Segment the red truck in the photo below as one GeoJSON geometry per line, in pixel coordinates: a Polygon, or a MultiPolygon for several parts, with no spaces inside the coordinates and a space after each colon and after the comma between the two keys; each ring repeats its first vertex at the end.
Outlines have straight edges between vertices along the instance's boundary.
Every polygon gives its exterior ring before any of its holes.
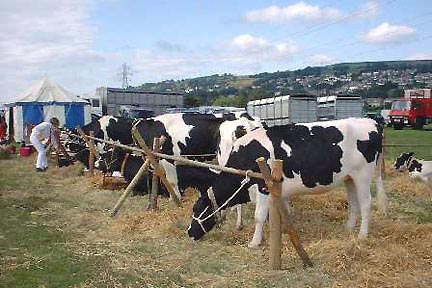
{"type": "Polygon", "coordinates": [[[432,123],[432,98],[415,97],[417,98],[406,98],[393,101],[391,109],[389,113],[390,123],[395,129],[401,129],[405,126],[411,126],[417,129],[422,129],[425,124],[432,123]]]}

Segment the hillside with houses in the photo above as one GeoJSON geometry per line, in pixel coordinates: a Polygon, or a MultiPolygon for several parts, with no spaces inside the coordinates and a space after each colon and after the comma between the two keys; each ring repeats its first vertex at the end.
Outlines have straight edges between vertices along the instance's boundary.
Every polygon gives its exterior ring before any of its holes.
{"type": "Polygon", "coordinates": [[[289,94],[309,94],[321,96],[340,94],[354,94],[364,98],[373,106],[384,106],[386,99],[394,99],[402,96],[405,89],[424,88],[432,88],[432,60],[418,60],[413,61],[362,62],[358,63],[345,63],[316,67],[312,67],[291,71],[282,71],[252,75],[237,76],[230,74],[219,74],[203,77],[179,80],[168,80],[157,83],[143,83],[140,88],[158,91],[172,91],[185,93],[185,105],[189,106],[208,105],[222,105],[244,107],[248,101],[263,98],[289,94]]]}

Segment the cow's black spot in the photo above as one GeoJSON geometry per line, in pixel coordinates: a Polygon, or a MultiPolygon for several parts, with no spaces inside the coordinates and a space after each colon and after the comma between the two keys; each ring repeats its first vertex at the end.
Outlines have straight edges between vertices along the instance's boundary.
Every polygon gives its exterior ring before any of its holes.
{"type": "Polygon", "coordinates": [[[368,163],[370,163],[374,161],[374,160],[378,161],[378,156],[382,151],[382,139],[381,134],[379,134],[375,131],[371,131],[373,132],[369,132],[369,139],[367,140],[357,140],[357,148],[362,154],[365,158],[368,163]]]}
{"type": "Polygon", "coordinates": [[[94,133],[94,137],[101,139],[105,138],[104,137],[104,133],[101,129],[100,122],[97,120],[95,120],[90,123],[82,127],[81,128],[86,135],[89,135],[90,131],[93,131],[94,133]]]}
{"type": "Polygon", "coordinates": [[[154,138],[158,138],[162,136],[167,138],[165,142],[163,143],[161,151],[163,154],[173,155],[173,145],[171,137],[167,132],[163,123],[160,121],[152,119],[146,119],[141,121],[135,126],[146,144],[151,148],[153,144],[154,138]]]}
{"type": "Polygon", "coordinates": [[[116,120],[114,119],[110,119],[106,129],[109,138],[115,141],[119,141],[121,143],[126,145],[128,144],[132,144],[133,142],[131,131],[133,120],[124,118],[117,118],[116,120]]]}
{"type": "MultiPolygon", "coordinates": [[[[123,174],[125,180],[130,183],[137,173],[140,168],[144,163],[144,160],[139,156],[130,155],[125,163],[123,174]]],[[[146,195],[151,191],[152,187],[152,173],[146,171],[141,177],[136,184],[133,189],[134,192],[133,195],[146,195]]],[[[162,186],[159,181],[158,186],[158,194],[167,197],[170,195],[163,185],[162,186]]]]}
{"type": "MultiPolygon", "coordinates": [[[[261,157],[268,159],[270,158],[270,153],[258,141],[254,140],[245,146],[240,146],[238,150],[233,152],[229,158],[226,166],[242,170],[249,170],[259,172],[259,168],[255,160],[261,157]]],[[[241,185],[241,181],[245,178],[242,176],[225,172],[221,172],[212,186],[218,205],[222,205],[241,185]]],[[[251,178],[249,183],[230,201],[228,207],[230,207],[239,204],[246,203],[250,201],[249,193],[247,192],[247,188],[254,184],[258,184],[260,188],[264,186],[264,181],[260,179],[251,178]]]]}
{"type": "Polygon", "coordinates": [[[343,135],[340,130],[332,126],[328,127],[316,126],[309,128],[302,125],[285,125],[283,126],[277,126],[268,128],[267,133],[273,144],[276,158],[283,160],[283,168],[285,176],[289,178],[294,178],[294,173],[300,175],[303,183],[307,188],[312,188],[318,185],[330,185],[333,181],[333,173],[337,173],[341,171],[342,165],[340,161],[343,153],[341,147],[337,144],[343,140],[343,135]],[[291,148],[290,156],[288,156],[286,151],[282,149],[283,143],[291,148]]]}
{"type": "Polygon", "coordinates": [[[414,159],[409,166],[408,169],[409,172],[417,171],[418,172],[422,172],[422,167],[423,165],[421,163],[414,159]]]}
{"type": "Polygon", "coordinates": [[[195,188],[202,193],[206,191],[209,188],[216,178],[218,174],[206,168],[189,166],[185,165],[176,165],[177,178],[178,182],[178,186],[181,193],[183,194],[186,188],[191,187],[195,188]]]}
{"type": "Polygon", "coordinates": [[[408,152],[410,153],[402,153],[396,160],[394,164],[394,168],[397,170],[399,170],[402,166],[406,165],[414,154],[413,152],[408,152]]]}
{"type": "Polygon", "coordinates": [[[180,142],[176,143],[180,149],[181,154],[188,155],[212,154],[217,151],[217,147],[219,136],[219,127],[224,120],[223,118],[218,118],[213,115],[203,114],[193,114],[185,113],[182,117],[185,124],[193,126],[189,133],[189,137],[186,137],[186,145],[180,142]]]}
{"type": "Polygon", "coordinates": [[[247,134],[246,128],[242,125],[238,126],[237,125],[235,132],[234,131],[235,136],[237,139],[247,134]]]}
{"type": "Polygon", "coordinates": [[[83,149],[77,153],[75,155],[75,159],[82,163],[88,170],[89,166],[89,157],[90,153],[88,148],[84,148],[86,149],[83,149]]]}

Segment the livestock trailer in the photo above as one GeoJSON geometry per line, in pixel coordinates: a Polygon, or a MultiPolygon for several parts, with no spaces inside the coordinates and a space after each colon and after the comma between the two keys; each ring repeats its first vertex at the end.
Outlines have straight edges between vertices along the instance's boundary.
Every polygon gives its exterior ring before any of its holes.
{"type": "Polygon", "coordinates": [[[317,121],[317,104],[316,97],[312,95],[285,95],[275,97],[249,101],[247,105],[247,112],[251,115],[259,118],[269,126],[282,125],[292,123],[303,123],[317,121]]]}
{"type": "Polygon", "coordinates": [[[335,120],[347,118],[352,117],[363,117],[363,111],[364,103],[363,99],[359,96],[343,95],[334,95],[330,96],[317,97],[318,106],[317,111],[317,116],[318,120],[322,121],[327,120],[335,120]]]}
{"type": "Polygon", "coordinates": [[[100,101],[103,115],[110,115],[121,116],[121,108],[127,107],[131,108],[135,107],[137,109],[149,111],[155,116],[166,113],[167,108],[183,108],[184,94],[175,92],[159,92],[151,91],[135,88],[130,88],[126,89],[118,88],[101,87],[96,89],[96,94],[100,101]]]}

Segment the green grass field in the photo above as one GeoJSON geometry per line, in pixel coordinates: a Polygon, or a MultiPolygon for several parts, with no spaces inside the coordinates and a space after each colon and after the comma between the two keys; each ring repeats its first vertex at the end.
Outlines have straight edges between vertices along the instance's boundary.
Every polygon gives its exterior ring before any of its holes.
{"type": "MultiPolygon", "coordinates": [[[[432,255],[432,187],[391,170],[390,163],[402,152],[413,151],[420,157],[432,157],[432,147],[401,148],[386,148],[387,176],[385,184],[390,200],[390,210],[386,218],[373,209],[369,238],[361,242],[343,228],[347,213],[346,194],[340,190],[326,195],[294,198],[295,223],[303,243],[315,266],[308,269],[303,268],[286,236],[283,241],[283,271],[271,271],[268,267],[267,227],[263,246],[257,250],[251,250],[247,246],[253,232],[253,204],[246,207],[245,227],[241,232],[234,229],[234,213],[229,213],[226,224],[208,234],[202,242],[191,243],[185,232],[190,221],[190,212],[197,194],[187,196],[182,208],[173,207],[166,199],[160,199],[158,212],[145,212],[147,197],[131,197],[126,201],[117,218],[111,220],[108,215],[122,192],[101,189],[99,176],[92,178],[82,176],[78,164],[63,169],[50,168],[47,173],[34,172],[34,156],[0,161],[0,287],[218,287],[432,287],[432,278],[430,262],[432,255]]],[[[401,131],[386,129],[386,143],[432,144],[432,131],[416,131],[408,129],[401,131]]]]}
{"type": "Polygon", "coordinates": [[[432,125],[427,125],[425,130],[417,130],[406,128],[403,130],[395,130],[391,128],[385,128],[385,144],[413,144],[412,147],[385,147],[385,153],[386,159],[390,160],[394,160],[399,154],[406,152],[414,152],[416,157],[420,159],[428,159],[432,160],[432,125]],[[415,145],[423,145],[420,147],[413,146],[415,145]]]}

